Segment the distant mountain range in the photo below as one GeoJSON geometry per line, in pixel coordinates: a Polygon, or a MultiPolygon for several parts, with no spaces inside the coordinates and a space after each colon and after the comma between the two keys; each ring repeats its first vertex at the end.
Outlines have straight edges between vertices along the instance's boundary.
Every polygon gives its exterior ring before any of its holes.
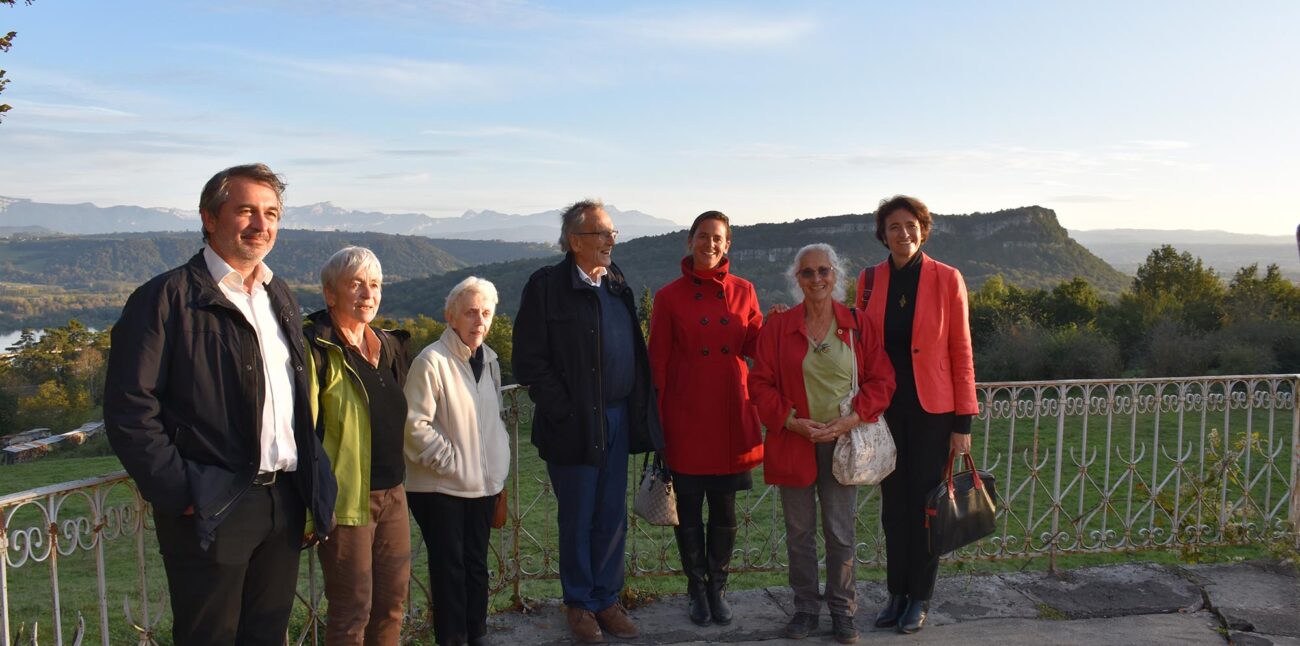
{"type": "Polygon", "coordinates": [[[1284,235],[1256,235],[1207,230],[1106,229],[1102,230],[1070,230],[1070,235],[1115,268],[1127,274],[1133,274],[1154,248],[1166,243],[1201,258],[1207,266],[1214,268],[1225,280],[1230,280],[1238,268],[1258,263],[1261,269],[1270,264],[1278,265],[1282,275],[1293,280],[1300,280],[1300,260],[1295,239],[1289,232],[1284,235]]]}
{"type": "MultiPolygon", "coordinates": [[[[284,228],[329,231],[371,232],[439,238],[555,243],[559,233],[559,209],[525,215],[509,214],[488,210],[471,210],[458,217],[436,218],[420,213],[386,213],[349,210],[325,202],[311,205],[285,207],[284,228]]],[[[57,233],[81,235],[165,231],[195,231],[200,228],[198,211],[130,206],[99,207],[92,204],[53,204],[0,196],[0,235],[57,233]]],[[[681,229],[683,225],[634,210],[623,211],[612,205],[607,205],[608,213],[618,221],[621,238],[627,240],[681,229]]]]}

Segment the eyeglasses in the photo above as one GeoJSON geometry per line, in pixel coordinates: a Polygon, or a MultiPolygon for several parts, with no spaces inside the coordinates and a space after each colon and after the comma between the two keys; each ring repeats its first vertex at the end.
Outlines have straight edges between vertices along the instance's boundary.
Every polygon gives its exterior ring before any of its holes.
{"type": "Polygon", "coordinates": [[[823,279],[829,278],[833,271],[831,267],[823,266],[814,269],[810,267],[802,269],[797,272],[797,276],[804,280],[811,280],[815,275],[823,279]]]}
{"type": "Polygon", "coordinates": [[[586,236],[599,236],[605,239],[614,240],[619,236],[619,230],[609,230],[607,231],[577,232],[573,235],[586,236]]]}

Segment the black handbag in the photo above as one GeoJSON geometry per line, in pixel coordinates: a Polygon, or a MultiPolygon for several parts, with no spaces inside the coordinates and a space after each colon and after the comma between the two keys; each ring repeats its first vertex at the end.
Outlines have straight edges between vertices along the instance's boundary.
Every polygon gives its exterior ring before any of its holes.
{"type": "Polygon", "coordinates": [[[943,482],[928,494],[926,499],[925,520],[931,553],[940,556],[975,542],[995,532],[996,501],[995,478],[990,472],[976,470],[971,454],[964,454],[967,470],[954,475],[953,466],[956,452],[950,451],[943,482]]]}

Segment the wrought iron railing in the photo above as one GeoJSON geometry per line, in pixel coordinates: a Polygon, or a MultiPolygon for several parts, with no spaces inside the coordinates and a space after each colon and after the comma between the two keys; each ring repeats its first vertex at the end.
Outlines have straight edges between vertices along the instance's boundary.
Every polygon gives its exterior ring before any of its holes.
{"type": "MultiPolygon", "coordinates": [[[[1245,376],[995,383],[979,384],[980,414],[975,424],[974,455],[979,466],[995,474],[1000,501],[997,533],[948,557],[955,559],[1027,558],[1148,548],[1191,548],[1276,541],[1294,544],[1300,524],[1300,419],[1295,401],[1300,375],[1245,376]]],[[[0,633],[5,643],[118,643],[166,641],[166,585],[147,508],[129,478],[120,473],[0,496],[0,633]]],[[[527,443],[531,406],[523,389],[508,386],[502,392],[513,443],[514,469],[510,479],[510,516],[505,528],[494,533],[490,558],[493,593],[521,606],[528,582],[558,577],[554,498],[543,466],[527,443]]],[[[781,570],[785,565],[784,527],[776,488],[762,485],[759,470],[755,488],[738,496],[740,530],[733,567],[736,571],[781,570]]],[[[678,564],[671,530],[630,518],[627,551],[629,574],[671,574],[678,564]]],[[[290,642],[320,644],[324,615],[318,564],[306,554],[290,642]]],[[[857,559],[864,568],[884,564],[877,487],[864,487],[859,492],[857,559]]],[[[428,629],[424,547],[416,530],[408,635],[428,629]]],[[[631,461],[631,482],[639,478],[640,460],[631,461]]]]}

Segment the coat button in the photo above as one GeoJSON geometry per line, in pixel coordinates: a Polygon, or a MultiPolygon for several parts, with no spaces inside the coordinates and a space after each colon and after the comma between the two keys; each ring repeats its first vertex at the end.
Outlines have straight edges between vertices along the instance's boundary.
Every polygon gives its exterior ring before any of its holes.
{"type": "Polygon", "coordinates": [[[722,325],[727,325],[729,321],[729,319],[725,316],[720,318],[719,323],[722,325]]]}
{"type": "Polygon", "coordinates": [[[700,321],[701,326],[702,325],[707,325],[709,321],[707,317],[702,317],[700,321]]]}
{"type": "Polygon", "coordinates": [[[246,371],[251,371],[253,368],[254,367],[250,364],[246,364],[246,371]]]}
{"type": "Polygon", "coordinates": [[[725,297],[724,291],[720,290],[716,292],[716,298],[721,299],[725,297]]]}
{"type": "Polygon", "coordinates": [[[919,354],[919,348],[913,348],[912,352],[915,354],[919,354]]]}
{"type": "Polygon", "coordinates": [[[706,347],[701,350],[703,356],[708,356],[710,351],[707,347],[706,347]]]}
{"type": "Polygon", "coordinates": [[[729,354],[729,347],[724,345],[721,349],[722,354],[729,354]]]}
{"type": "Polygon", "coordinates": [[[695,285],[701,285],[702,283],[701,279],[695,278],[693,281],[695,285]]]}
{"type": "Polygon", "coordinates": [[[702,299],[702,293],[697,292],[695,295],[695,299],[698,300],[702,299]]]}

